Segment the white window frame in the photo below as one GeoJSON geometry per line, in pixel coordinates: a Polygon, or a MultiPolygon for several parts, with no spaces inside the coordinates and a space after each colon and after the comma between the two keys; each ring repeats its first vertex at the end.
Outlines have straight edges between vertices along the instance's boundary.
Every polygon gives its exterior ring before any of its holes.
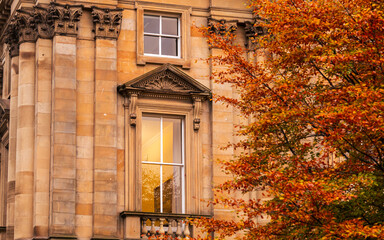
{"type": "Polygon", "coordinates": [[[144,112],[143,117],[149,116],[154,117],[159,117],[160,119],[160,144],[161,142],[160,151],[160,162],[155,162],[143,161],[143,159],[141,159],[141,164],[146,164],[159,165],[160,167],[160,213],[163,213],[163,191],[162,166],[166,165],[167,166],[180,166],[181,168],[181,181],[182,189],[181,193],[182,205],[182,212],[178,213],[179,214],[184,214],[185,212],[185,187],[186,189],[185,182],[185,127],[185,121],[183,117],[181,116],[174,116],[181,119],[181,125],[182,123],[181,130],[181,157],[182,155],[181,163],[165,163],[163,160],[163,119],[164,119],[166,115],[162,114],[145,113],[144,112]]]}
{"type": "Polygon", "coordinates": [[[179,66],[185,69],[190,69],[191,65],[191,20],[192,7],[188,6],[170,5],[165,5],[161,3],[139,2],[135,2],[135,6],[137,14],[136,17],[137,29],[136,34],[136,61],[137,65],[146,65],[147,63],[164,64],[168,63],[179,66]],[[157,15],[175,17],[179,17],[179,25],[178,23],[180,39],[178,46],[179,50],[178,57],[164,55],[144,54],[144,15],[157,15]]]}
{"type": "MultiPolygon", "coordinates": [[[[158,14],[145,13],[144,16],[158,16],[159,18],[159,34],[153,33],[146,33],[144,29],[144,33],[143,31],[144,37],[147,36],[154,36],[159,37],[159,43],[158,41],[159,49],[159,54],[153,54],[145,53],[144,51],[144,55],[148,56],[159,57],[176,58],[180,58],[181,56],[181,34],[180,21],[180,17],[178,16],[173,16],[158,14]],[[162,52],[162,39],[163,37],[176,38],[177,40],[177,54],[176,56],[168,55],[163,55],[162,52]],[[162,18],[164,17],[173,18],[177,18],[177,35],[171,35],[163,34],[162,31],[162,18]]],[[[144,48],[145,50],[145,46],[144,44],[144,48]]]]}

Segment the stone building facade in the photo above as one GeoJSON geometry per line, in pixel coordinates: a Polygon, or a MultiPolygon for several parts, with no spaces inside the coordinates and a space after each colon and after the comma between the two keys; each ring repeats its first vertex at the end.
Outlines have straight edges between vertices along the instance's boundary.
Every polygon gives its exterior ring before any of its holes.
{"type": "Polygon", "coordinates": [[[234,126],[242,120],[232,108],[211,101],[211,93],[236,96],[236,91],[229,86],[216,84],[210,78],[211,72],[220,69],[201,60],[211,55],[221,54],[219,50],[209,48],[201,33],[194,27],[222,22],[227,24],[216,31],[236,31],[239,43],[247,45],[247,37],[252,31],[252,12],[245,8],[245,0],[113,0],[95,1],[0,0],[2,92],[0,103],[0,232],[2,239],[140,239],[147,232],[170,231],[181,236],[195,234],[199,231],[185,224],[184,218],[201,216],[232,217],[230,210],[210,207],[203,200],[213,199],[212,187],[228,178],[214,159],[230,159],[235,153],[233,149],[220,150],[220,146],[234,140],[234,126]]]}

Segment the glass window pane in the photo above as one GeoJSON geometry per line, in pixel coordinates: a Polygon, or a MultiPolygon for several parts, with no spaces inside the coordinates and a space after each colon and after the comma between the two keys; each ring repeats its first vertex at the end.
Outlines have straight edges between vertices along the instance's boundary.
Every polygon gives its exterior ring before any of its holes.
{"type": "Polygon", "coordinates": [[[159,54],[159,37],[149,36],[144,36],[144,53],[155,54],[159,54]]]}
{"type": "Polygon", "coordinates": [[[182,176],[182,167],[176,166],[163,166],[163,213],[182,213],[182,176]]]}
{"type": "Polygon", "coordinates": [[[178,49],[177,42],[177,38],[174,38],[162,37],[161,42],[162,55],[175,56],[177,56],[177,47],[178,49]]]}
{"type": "Polygon", "coordinates": [[[182,120],[177,118],[163,118],[163,161],[167,163],[182,163],[182,134],[181,130],[182,126],[181,127],[182,120]]]}
{"type": "Polygon", "coordinates": [[[145,212],[160,212],[160,167],[159,165],[147,164],[142,164],[142,211],[145,212]]]}
{"type": "Polygon", "coordinates": [[[160,118],[158,117],[147,117],[143,116],[142,119],[142,161],[145,162],[160,162],[161,152],[161,143],[160,118]]]}
{"type": "Polygon", "coordinates": [[[176,18],[162,17],[162,34],[173,35],[178,35],[178,18],[176,18]]]}
{"type": "Polygon", "coordinates": [[[144,32],[147,33],[157,33],[158,35],[160,28],[160,17],[158,16],[153,16],[145,15],[144,18],[144,32]]]}

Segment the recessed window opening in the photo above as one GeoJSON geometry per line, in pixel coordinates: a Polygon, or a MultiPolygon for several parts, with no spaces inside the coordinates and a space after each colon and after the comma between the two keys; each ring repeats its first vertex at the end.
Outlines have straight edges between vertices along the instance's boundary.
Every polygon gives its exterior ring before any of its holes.
{"type": "Polygon", "coordinates": [[[167,57],[180,58],[180,21],[179,17],[164,16],[148,15],[144,15],[144,54],[151,56],[163,56],[167,57]]]}
{"type": "Polygon", "coordinates": [[[184,118],[180,116],[144,114],[142,118],[141,140],[142,142],[141,164],[142,176],[142,212],[148,212],[171,213],[185,213],[185,183],[184,134],[184,118]]]}

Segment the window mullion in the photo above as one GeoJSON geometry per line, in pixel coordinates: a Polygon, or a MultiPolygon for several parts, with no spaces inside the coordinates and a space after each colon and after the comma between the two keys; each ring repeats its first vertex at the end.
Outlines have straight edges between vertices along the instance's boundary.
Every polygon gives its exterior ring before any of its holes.
{"type": "Polygon", "coordinates": [[[185,213],[185,149],[184,128],[185,128],[184,124],[184,120],[182,120],[181,123],[182,124],[181,129],[181,151],[182,157],[181,155],[182,169],[182,174],[181,178],[182,184],[181,188],[182,188],[181,194],[182,200],[182,213],[185,213]]]}
{"type": "Polygon", "coordinates": [[[177,47],[177,56],[180,57],[181,55],[181,45],[180,47],[181,39],[180,41],[181,32],[180,19],[179,17],[177,22],[178,24],[177,28],[178,26],[178,32],[177,47]]]}
{"type": "MultiPolygon", "coordinates": [[[[162,171],[163,166],[164,165],[160,164],[160,213],[163,213],[163,184],[162,186],[163,178],[163,171],[162,171]]],[[[160,120],[160,155],[160,162],[163,163],[163,117],[161,117],[160,120]]]]}
{"type": "Polygon", "coordinates": [[[162,47],[161,49],[162,43],[162,17],[161,15],[159,19],[160,19],[159,27],[160,25],[159,34],[160,32],[159,41],[159,54],[161,57],[162,53],[162,47]]]}

